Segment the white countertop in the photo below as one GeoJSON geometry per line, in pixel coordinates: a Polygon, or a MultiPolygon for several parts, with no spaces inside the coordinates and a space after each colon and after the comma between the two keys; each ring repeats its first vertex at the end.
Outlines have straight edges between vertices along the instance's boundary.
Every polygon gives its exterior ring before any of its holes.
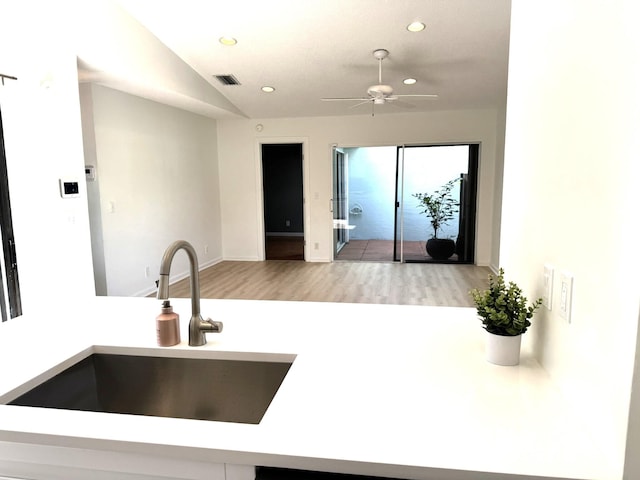
{"type": "MultiPolygon", "coordinates": [[[[202,348],[186,346],[190,300],[171,299],[175,310],[181,315],[182,343],[169,349],[215,356],[230,352],[267,352],[297,355],[293,365],[259,425],[98,413],[0,405],[0,441],[108,451],[127,451],[207,462],[288,467],[406,478],[488,478],[472,472],[486,472],[557,478],[610,480],[619,477],[583,428],[586,422],[576,417],[538,363],[524,353],[519,367],[499,367],[484,361],[483,331],[473,308],[224,300],[202,300],[202,314],[224,322],[222,334],[207,334],[208,344],[202,348]]],[[[156,349],[155,320],[161,302],[152,298],[94,298],[84,304],[13,320],[0,326],[0,399],[5,402],[13,399],[15,389],[59,364],[68,365],[94,347],[134,347],[147,354],[156,349]]]]}

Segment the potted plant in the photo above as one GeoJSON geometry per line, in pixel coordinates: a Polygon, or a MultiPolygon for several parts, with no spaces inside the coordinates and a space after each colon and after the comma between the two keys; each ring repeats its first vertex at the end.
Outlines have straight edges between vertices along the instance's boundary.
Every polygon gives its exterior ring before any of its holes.
{"type": "Polygon", "coordinates": [[[527,307],[527,298],[522,295],[522,290],[513,282],[505,283],[504,276],[504,271],[501,267],[497,276],[489,274],[489,288],[481,293],[477,288],[470,291],[484,329],[488,332],[486,357],[489,362],[500,365],[515,365],[519,363],[521,339],[521,335],[525,333],[531,324],[531,318],[542,302],[541,297],[527,307]]]}
{"type": "Polygon", "coordinates": [[[411,195],[419,200],[417,207],[423,209],[419,212],[428,216],[433,230],[433,235],[427,242],[426,247],[427,253],[433,258],[437,260],[445,260],[451,257],[455,251],[455,242],[449,238],[438,238],[438,232],[441,227],[453,219],[459,208],[459,202],[453,197],[452,192],[456,184],[461,179],[457,178],[447,182],[439,189],[431,193],[417,193],[411,195]]]}

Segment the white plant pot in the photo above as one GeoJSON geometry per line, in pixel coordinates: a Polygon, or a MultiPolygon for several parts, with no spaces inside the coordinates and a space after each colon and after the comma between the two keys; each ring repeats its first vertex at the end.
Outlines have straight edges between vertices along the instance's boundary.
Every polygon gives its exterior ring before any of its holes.
{"type": "Polygon", "coordinates": [[[503,366],[519,365],[521,344],[521,335],[513,336],[506,336],[498,335],[487,332],[486,349],[486,360],[491,363],[503,366]]]}

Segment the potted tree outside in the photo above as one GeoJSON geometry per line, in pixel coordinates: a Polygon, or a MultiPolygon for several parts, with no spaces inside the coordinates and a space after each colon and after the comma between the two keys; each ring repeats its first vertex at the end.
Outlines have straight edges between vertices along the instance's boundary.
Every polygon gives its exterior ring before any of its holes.
{"type": "Polygon", "coordinates": [[[501,267],[497,276],[489,274],[489,288],[481,293],[477,288],[470,291],[484,329],[488,332],[486,348],[486,358],[489,362],[499,365],[518,365],[520,356],[521,337],[531,325],[531,320],[534,313],[542,303],[541,297],[527,307],[527,298],[522,295],[522,290],[513,282],[505,283],[504,276],[504,271],[501,267]]]}
{"type": "Polygon", "coordinates": [[[451,257],[455,251],[455,242],[449,238],[438,238],[438,232],[441,227],[453,219],[459,208],[459,202],[452,196],[452,191],[456,184],[460,179],[456,178],[447,182],[439,189],[432,193],[417,193],[411,195],[419,200],[417,207],[423,209],[419,212],[428,216],[433,230],[433,234],[426,244],[427,253],[436,260],[445,260],[451,257]]]}

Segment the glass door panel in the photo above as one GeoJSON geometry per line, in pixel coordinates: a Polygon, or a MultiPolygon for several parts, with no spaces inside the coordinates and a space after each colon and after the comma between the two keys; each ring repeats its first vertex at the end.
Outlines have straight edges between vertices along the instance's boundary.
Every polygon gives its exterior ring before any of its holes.
{"type": "Polygon", "coordinates": [[[394,261],[404,262],[403,242],[402,241],[404,233],[403,226],[404,228],[403,213],[405,205],[402,201],[403,195],[403,180],[404,158],[404,146],[397,146],[396,165],[396,173],[395,182],[396,186],[395,209],[395,216],[393,257],[394,261]]]}
{"type": "Polygon", "coordinates": [[[334,147],[333,152],[333,197],[332,201],[333,225],[334,259],[349,240],[348,237],[348,219],[347,206],[348,202],[347,187],[347,175],[346,160],[344,152],[334,147]]]}
{"type": "Polygon", "coordinates": [[[399,149],[398,158],[398,184],[397,207],[399,219],[396,223],[396,260],[407,262],[436,262],[441,263],[456,262],[473,263],[475,219],[475,179],[477,168],[478,145],[443,145],[441,146],[412,146],[399,149]],[[439,203],[443,199],[450,198],[450,211],[434,225],[433,217],[424,212],[429,210],[423,199],[427,198],[439,203]]]}

